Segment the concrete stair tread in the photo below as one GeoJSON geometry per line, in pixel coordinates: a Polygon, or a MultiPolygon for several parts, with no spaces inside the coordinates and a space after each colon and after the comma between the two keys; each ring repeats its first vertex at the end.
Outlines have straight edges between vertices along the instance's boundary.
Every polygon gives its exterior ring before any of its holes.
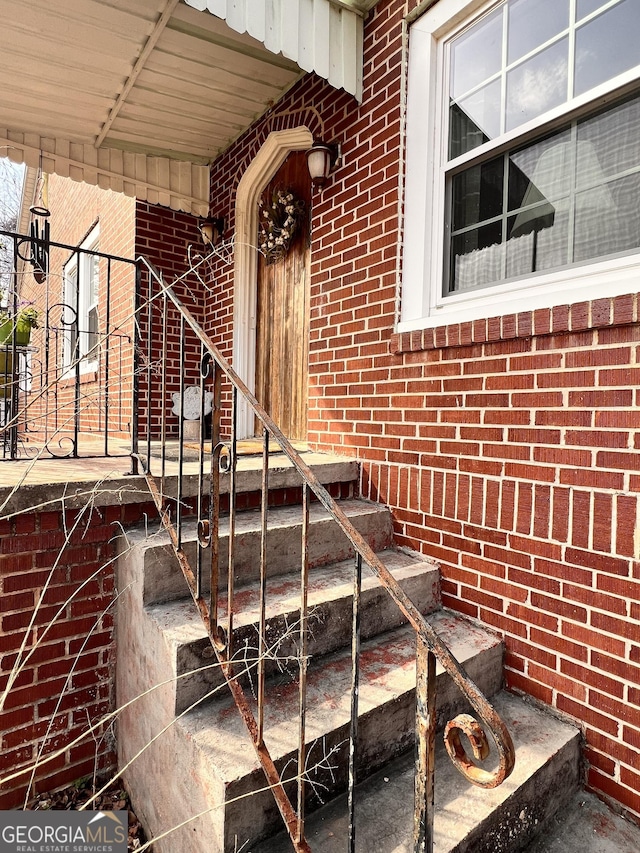
{"type": "MultiPolygon", "coordinates": [[[[146,551],[159,547],[169,546],[170,542],[168,534],[160,528],[157,533],[150,532],[147,527],[137,526],[127,531],[127,538],[133,544],[141,543],[146,551]]],[[[300,523],[302,512],[300,505],[285,505],[283,506],[270,507],[268,524],[271,531],[278,527],[294,526],[300,523]]],[[[376,515],[382,511],[389,512],[383,505],[355,498],[349,498],[338,501],[340,506],[348,517],[356,515],[376,515]]],[[[260,531],[261,513],[260,508],[238,510],[236,517],[236,534],[260,531]]],[[[183,520],[183,543],[195,542],[197,538],[197,527],[195,519],[188,517],[183,520]]],[[[330,516],[327,510],[317,500],[310,503],[310,522],[328,521],[330,516]]],[[[220,516],[220,535],[228,536],[228,514],[220,516]]]]}
{"type": "MultiPolygon", "coordinates": [[[[383,754],[385,740],[393,741],[402,735],[411,740],[413,728],[406,718],[403,704],[398,702],[403,696],[409,698],[410,719],[414,715],[413,694],[415,687],[415,632],[409,627],[397,629],[361,644],[359,716],[366,719],[369,714],[375,727],[375,752],[383,754]]],[[[222,702],[202,705],[181,719],[181,724],[208,757],[218,777],[226,783],[241,779],[254,771],[258,765],[251,742],[233,702],[230,698],[222,702]]],[[[350,692],[351,662],[349,649],[323,657],[319,666],[309,668],[307,703],[307,742],[321,740],[340,731],[350,720],[350,692]]],[[[484,668],[492,682],[479,686],[490,693],[500,688],[501,643],[497,637],[463,617],[441,610],[427,617],[459,661],[466,666],[476,683],[484,668]]],[[[270,682],[265,709],[265,741],[275,762],[284,759],[298,747],[298,685],[290,681],[277,685],[270,682]]],[[[459,696],[458,689],[438,666],[439,708],[448,708],[459,696]]]]}
{"type": "MultiPolygon", "coordinates": [[[[191,597],[180,600],[149,606],[146,611],[164,634],[166,642],[176,646],[206,638],[207,634],[191,597]]],[[[354,563],[352,558],[341,562],[311,569],[309,574],[308,603],[310,610],[326,602],[343,598],[352,598],[354,563]]],[[[431,587],[437,591],[433,594],[434,606],[438,603],[437,590],[439,579],[439,570],[434,562],[417,554],[387,549],[377,555],[398,581],[419,577],[425,586],[429,585],[429,579],[424,575],[431,574],[431,587]]],[[[267,583],[267,619],[298,613],[300,605],[300,583],[298,575],[290,574],[270,578],[267,583]]],[[[234,623],[236,629],[257,623],[259,619],[259,584],[254,582],[236,589],[234,623]]],[[[365,564],[363,568],[362,592],[380,588],[382,584],[365,564]]],[[[222,625],[226,618],[227,600],[226,593],[221,592],[219,600],[219,612],[222,625]]]]}
{"type": "MultiPolygon", "coordinates": [[[[292,527],[300,524],[302,516],[302,510],[299,505],[287,506],[270,507],[268,515],[269,534],[273,535],[278,528],[292,527]]],[[[376,515],[383,511],[388,512],[387,508],[382,505],[354,498],[339,501],[340,507],[348,517],[359,515],[376,515]]],[[[259,532],[261,527],[261,510],[257,508],[238,512],[236,516],[236,534],[251,532],[259,532]]],[[[330,520],[330,513],[318,502],[314,501],[309,506],[310,524],[330,520]]],[[[228,515],[220,518],[220,530],[222,535],[228,535],[228,515]]],[[[195,527],[192,534],[195,538],[195,527]]]]}
{"type": "MultiPolygon", "coordinates": [[[[143,586],[143,600],[146,605],[179,599],[185,596],[186,587],[166,533],[159,533],[146,539],[129,538],[133,546],[138,540],[144,563],[143,586]]],[[[301,561],[302,533],[302,511],[300,506],[284,506],[271,508],[268,515],[267,560],[268,576],[299,572],[301,561]]],[[[342,561],[353,554],[351,543],[339,529],[328,511],[318,502],[312,502],[309,513],[309,563],[311,567],[342,561]]],[[[234,562],[234,568],[237,585],[246,584],[259,575],[261,540],[261,513],[259,509],[239,511],[236,516],[234,562]]],[[[376,552],[391,546],[393,534],[390,513],[385,506],[357,499],[344,499],[339,504],[349,520],[376,552]]],[[[220,519],[219,540],[220,587],[226,586],[226,570],[228,561],[229,525],[228,515],[220,519]]],[[[196,566],[196,521],[187,521],[183,527],[182,548],[192,568],[196,566]]],[[[204,571],[203,586],[207,590],[209,572],[204,571]]]]}
{"type": "MultiPolygon", "coordinates": [[[[579,731],[515,696],[502,692],[491,700],[511,733],[516,751],[516,764],[512,775],[499,787],[488,790],[470,785],[455,768],[446,753],[441,735],[436,740],[435,805],[435,853],[491,853],[499,851],[513,853],[534,834],[559,805],[571,797],[578,785],[579,731]]],[[[356,798],[356,849],[365,853],[410,853],[413,849],[414,761],[412,753],[400,757],[358,786],[356,798]]],[[[335,853],[344,849],[348,821],[346,799],[342,795],[306,818],[306,836],[314,853],[335,853]]],[[[252,847],[253,853],[289,853],[292,848],[285,834],[281,834],[252,847]]]]}
{"type": "Polygon", "coordinates": [[[594,795],[580,790],[561,812],[549,822],[542,834],[526,847],[526,853],[638,853],[640,849],[640,827],[612,811],[594,795]]]}

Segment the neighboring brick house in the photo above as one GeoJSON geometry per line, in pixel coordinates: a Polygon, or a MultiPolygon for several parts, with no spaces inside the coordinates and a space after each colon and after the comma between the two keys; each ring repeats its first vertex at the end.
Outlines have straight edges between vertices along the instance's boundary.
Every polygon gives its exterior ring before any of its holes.
{"type": "MultiPolygon", "coordinates": [[[[257,200],[291,152],[305,150],[318,138],[341,145],[341,158],[325,186],[313,193],[310,224],[307,440],[313,447],[355,456],[362,464],[362,493],[392,508],[397,541],[440,561],[445,605],[489,624],[506,639],[506,683],[578,721],[584,730],[589,786],[640,819],[640,427],[638,279],[640,239],[635,188],[639,179],[637,9],[631,2],[508,0],[490,4],[476,0],[380,0],[365,19],[362,103],[310,72],[212,162],[211,211],[236,238],[234,263],[213,263],[206,290],[199,290],[204,326],[248,383],[254,385],[257,200]]],[[[135,219],[166,235],[165,222],[187,227],[180,214],[138,202],[135,219]]],[[[180,249],[173,270],[182,272],[180,249]]]]}
{"type": "MultiPolygon", "coordinates": [[[[136,279],[135,258],[143,255],[171,281],[184,272],[190,245],[201,242],[195,218],[187,214],[167,211],[119,193],[53,175],[42,178],[40,171],[28,170],[25,187],[33,190],[33,197],[24,196],[21,225],[28,231],[29,207],[48,210],[51,246],[48,280],[37,282],[28,263],[23,265],[19,288],[20,299],[34,304],[39,313],[39,328],[32,333],[27,401],[28,413],[21,425],[21,439],[37,443],[45,436],[50,448],[64,453],[66,437],[73,432],[76,416],[81,434],[126,439],[131,435],[133,388],[134,330],[136,279]]],[[[193,300],[189,289],[177,288],[187,303],[193,300]]],[[[198,314],[198,304],[190,306],[198,314]]]]}

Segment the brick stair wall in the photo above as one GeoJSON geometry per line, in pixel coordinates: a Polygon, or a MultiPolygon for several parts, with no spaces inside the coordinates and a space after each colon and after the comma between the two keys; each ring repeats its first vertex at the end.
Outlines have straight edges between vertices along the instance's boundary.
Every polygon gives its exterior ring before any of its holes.
{"type": "Polygon", "coordinates": [[[102,730],[87,735],[88,728],[114,709],[114,675],[115,655],[113,625],[114,611],[106,609],[115,602],[114,539],[124,526],[154,517],[151,504],[96,507],[82,514],[79,510],[60,511],[24,512],[0,523],[0,692],[5,690],[9,673],[19,652],[36,605],[46,584],[46,592],[26,641],[25,655],[42,640],[24,667],[0,711],[0,778],[24,768],[24,775],[0,787],[0,810],[21,807],[27,794],[31,768],[41,749],[43,758],[66,747],[63,753],[38,768],[29,796],[60,787],[97,772],[100,776],[114,771],[116,764],[113,736],[102,730]],[[75,591],[79,590],[45,635],[45,627],[75,591]],[[84,733],[86,738],[71,747],[72,741],[84,733]]]}

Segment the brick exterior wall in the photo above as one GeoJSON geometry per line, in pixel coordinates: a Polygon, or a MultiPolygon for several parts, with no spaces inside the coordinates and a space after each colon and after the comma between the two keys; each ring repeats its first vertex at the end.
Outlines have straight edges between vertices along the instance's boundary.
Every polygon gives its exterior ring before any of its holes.
{"type": "Polygon", "coordinates": [[[21,807],[26,797],[51,790],[97,772],[101,777],[116,767],[113,734],[107,725],[88,735],[86,730],[114,709],[113,669],[115,661],[113,626],[115,538],[122,526],[139,521],[154,508],[143,503],[124,506],[95,507],[86,511],[63,511],[27,512],[0,521],[0,593],[2,600],[0,631],[0,696],[5,690],[11,669],[18,659],[24,662],[0,712],[0,777],[24,770],[23,774],[0,788],[0,809],[21,807]],[[39,767],[29,788],[31,768],[39,755],[44,760],[61,749],[62,753],[39,767]]]}
{"type": "MultiPolygon", "coordinates": [[[[585,735],[589,786],[640,818],[640,566],[638,527],[639,460],[638,369],[640,334],[636,294],[399,335],[394,332],[402,237],[398,227],[401,193],[402,17],[418,4],[381,0],[365,24],[364,99],[362,105],[310,74],[217,160],[212,169],[212,215],[224,215],[233,227],[236,184],[271,131],[306,124],[316,137],[342,142],[343,163],[313,200],[309,410],[309,440],[318,447],[355,456],[361,460],[363,494],[391,505],[398,541],[435,558],[441,562],[446,604],[495,628],[506,639],[506,685],[532,696],[580,723],[585,735]]],[[[230,265],[221,263],[213,270],[209,316],[224,352],[231,351],[233,273],[230,265]]]]}
{"type": "MultiPolygon", "coordinates": [[[[27,797],[71,783],[96,771],[101,777],[115,770],[114,731],[107,725],[88,735],[87,730],[115,709],[113,669],[115,662],[113,623],[115,605],[114,539],[123,526],[158,516],[153,504],[99,507],[99,495],[91,512],[29,511],[0,520],[0,697],[7,686],[11,669],[19,658],[24,664],[0,708],[0,777],[25,771],[0,787],[0,809],[20,807],[27,797]],[[37,768],[30,786],[31,768],[40,755],[43,760],[62,749],[61,754],[37,768]]],[[[194,217],[154,207],[99,188],[49,176],[46,202],[51,212],[51,240],[73,246],[82,242],[96,223],[100,225],[99,251],[129,258],[142,254],[164,273],[168,283],[184,273],[187,266],[187,245],[201,243],[194,217]]],[[[133,266],[113,262],[110,310],[113,326],[129,331],[118,373],[111,367],[111,399],[122,393],[123,435],[130,431],[133,360],[132,336],[135,277],[133,266]]],[[[66,250],[53,249],[48,291],[28,276],[23,283],[21,297],[33,300],[41,310],[63,300],[62,270],[70,255],[66,250]]],[[[31,397],[30,428],[42,427],[49,411],[49,430],[55,429],[55,417],[62,421],[72,398],[74,382],[62,380],[57,383],[55,409],[47,408],[36,375],[31,397]]],[[[99,429],[104,397],[104,358],[97,374],[82,376],[83,430],[99,429]]],[[[180,299],[203,321],[204,301],[196,290],[200,282],[192,277],[175,286],[180,299]]],[[[168,338],[170,388],[177,388],[179,331],[174,315],[168,338]]],[[[187,349],[188,376],[196,381],[200,349],[190,337],[187,349]]],[[[100,314],[106,315],[105,261],[101,267],[100,314]]],[[[36,330],[32,341],[39,357],[45,346],[36,330]]],[[[52,363],[51,377],[61,358],[59,351],[52,363]]],[[[176,416],[168,425],[177,430],[176,416]]]]}
{"type": "MultiPolygon", "coordinates": [[[[183,279],[173,289],[202,322],[204,301],[199,294],[203,287],[195,275],[182,279],[189,265],[188,246],[193,244],[195,251],[202,245],[195,217],[131,199],[121,194],[52,175],[47,178],[46,189],[38,203],[50,209],[51,241],[71,246],[81,245],[95,226],[99,226],[99,251],[125,260],[100,261],[100,298],[98,310],[101,334],[98,370],[80,373],[80,432],[103,432],[107,423],[105,408],[105,391],[109,392],[108,432],[121,438],[130,436],[132,416],[131,404],[132,398],[135,268],[131,261],[141,254],[163,273],[167,282],[183,279]]],[[[28,430],[37,433],[60,434],[73,431],[76,388],[75,371],[62,375],[64,336],[64,267],[76,257],[67,250],[53,248],[50,255],[50,275],[47,283],[38,284],[28,272],[21,281],[20,298],[34,302],[40,311],[43,327],[47,305],[51,332],[47,350],[43,329],[33,331],[32,389],[28,399],[29,410],[28,430]]],[[[179,370],[179,327],[176,313],[170,310],[168,343],[170,391],[177,390],[179,370]]],[[[194,336],[188,335],[187,358],[189,383],[197,382],[200,351],[194,336]]],[[[156,334],[154,354],[156,361],[160,355],[161,336],[156,334]]],[[[146,400],[146,378],[142,373],[140,400],[146,400]]],[[[171,432],[178,432],[175,416],[169,423],[171,432]]],[[[143,410],[141,428],[146,431],[146,414],[143,410]]],[[[143,312],[141,326],[146,329],[146,317],[143,312]]],[[[159,382],[152,387],[155,394],[159,388],[159,382]]]]}
{"type": "Polygon", "coordinates": [[[387,419],[379,442],[364,453],[379,460],[367,467],[364,490],[371,497],[386,496],[394,506],[398,540],[438,559],[443,569],[443,602],[501,631],[506,642],[506,686],[527,693],[579,721],[585,734],[589,785],[640,815],[640,776],[637,770],[640,744],[640,569],[638,558],[638,405],[637,366],[640,338],[636,295],[480,323],[391,338],[393,358],[388,381],[374,383],[380,400],[402,415],[395,424],[387,419]],[[436,345],[437,336],[457,344],[436,345]]]}
{"type": "MultiPolygon", "coordinates": [[[[195,274],[184,275],[193,262],[197,263],[198,252],[203,246],[195,217],[139,201],[136,204],[135,230],[136,256],[143,255],[163,276],[165,284],[172,284],[174,293],[204,327],[206,318],[206,299],[202,283],[195,274]]],[[[172,411],[171,394],[179,389],[181,364],[180,355],[180,322],[178,312],[169,304],[166,333],[162,332],[162,303],[159,299],[153,305],[151,362],[153,366],[150,385],[144,368],[140,373],[139,415],[140,435],[146,435],[149,393],[151,397],[151,434],[154,439],[160,436],[161,411],[163,404],[167,415],[166,424],[168,435],[177,436],[180,421],[172,411]],[[167,400],[160,401],[162,371],[167,379],[167,400]],[[162,367],[162,345],[166,345],[167,361],[162,367]]],[[[184,328],[184,361],[186,385],[198,385],[200,380],[200,343],[190,329],[184,328]]],[[[139,316],[144,355],[141,364],[146,364],[148,360],[146,344],[148,327],[147,311],[144,307],[139,316]]],[[[148,295],[148,279],[145,275],[142,282],[141,305],[145,305],[148,295]]]]}

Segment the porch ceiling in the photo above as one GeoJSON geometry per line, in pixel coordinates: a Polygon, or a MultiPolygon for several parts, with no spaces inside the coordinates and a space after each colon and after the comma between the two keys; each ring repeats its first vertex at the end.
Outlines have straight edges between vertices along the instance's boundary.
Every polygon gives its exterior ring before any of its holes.
{"type": "Polygon", "coordinates": [[[0,91],[0,152],[14,160],[149,200],[202,215],[208,208],[209,174],[207,165],[306,72],[312,70],[358,97],[362,86],[362,16],[373,3],[367,0],[112,0],[0,0],[0,54],[4,58],[0,91]]]}

